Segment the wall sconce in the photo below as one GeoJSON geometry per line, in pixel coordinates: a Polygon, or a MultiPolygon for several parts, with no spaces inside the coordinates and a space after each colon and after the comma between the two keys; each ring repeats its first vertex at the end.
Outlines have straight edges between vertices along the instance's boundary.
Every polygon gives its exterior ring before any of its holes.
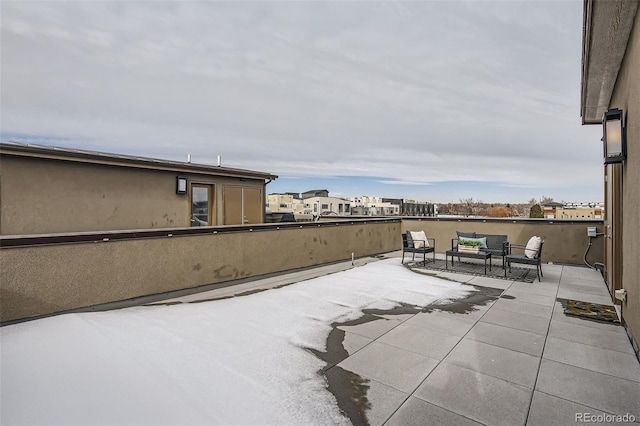
{"type": "Polygon", "coordinates": [[[620,163],[624,161],[626,154],[626,147],[625,128],[623,124],[623,111],[619,109],[612,109],[605,112],[603,116],[603,136],[604,160],[604,164],[615,163],[620,163]]]}
{"type": "Polygon", "coordinates": [[[179,194],[186,194],[187,192],[187,178],[184,176],[180,176],[179,174],[176,179],[176,193],[179,194]]]}

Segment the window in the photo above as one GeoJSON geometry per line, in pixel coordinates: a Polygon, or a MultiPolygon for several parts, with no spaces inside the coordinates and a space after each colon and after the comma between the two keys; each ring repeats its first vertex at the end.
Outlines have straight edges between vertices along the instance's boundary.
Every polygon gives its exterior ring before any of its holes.
{"type": "Polygon", "coordinates": [[[212,211],[212,199],[211,195],[212,189],[212,185],[207,185],[193,184],[191,187],[191,226],[209,226],[213,224],[211,215],[212,211]]]}
{"type": "Polygon", "coordinates": [[[325,210],[328,209],[328,204],[322,204],[322,207],[321,208],[325,210]]]}

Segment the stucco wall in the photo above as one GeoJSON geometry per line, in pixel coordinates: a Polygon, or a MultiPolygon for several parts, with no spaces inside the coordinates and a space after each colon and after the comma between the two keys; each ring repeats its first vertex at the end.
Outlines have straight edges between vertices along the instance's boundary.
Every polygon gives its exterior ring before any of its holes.
{"type": "Polygon", "coordinates": [[[622,287],[628,291],[627,302],[622,304],[622,314],[627,326],[638,343],[640,340],[640,264],[638,260],[640,255],[640,77],[640,13],[636,13],[634,24],[627,46],[626,53],[615,86],[609,108],[621,108],[624,112],[626,117],[627,139],[627,158],[623,166],[623,208],[622,219],[623,223],[622,254],[623,259],[622,276],[622,287]]]}
{"type": "MultiPolygon", "coordinates": [[[[456,231],[507,235],[509,243],[520,244],[526,244],[530,237],[535,235],[544,238],[542,257],[543,261],[548,262],[572,264],[584,264],[583,259],[589,243],[589,239],[587,235],[587,227],[595,226],[599,233],[603,232],[603,221],[573,221],[538,219],[523,220],[497,219],[487,221],[481,220],[464,220],[431,218],[417,219],[411,219],[403,218],[403,231],[409,230],[413,231],[424,230],[428,237],[436,239],[436,252],[443,252],[451,248],[451,240],[457,236],[456,231]]],[[[592,244],[587,257],[589,264],[604,262],[604,241],[602,236],[592,239],[592,244]]]]}
{"type": "MultiPolygon", "coordinates": [[[[360,257],[397,250],[401,247],[400,233],[406,230],[425,230],[430,237],[436,238],[436,250],[443,253],[449,247],[458,230],[509,235],[510,242],[525,243],[532,234],[545,237],[544,261],[581,264],[587,243],[586,226],[596,226],[602,231],[602,221],[577,222],[538,220],[516,221],[449,220],[404,218],[388,220],[350,220],[300,224],[265,224],[254,227],[220,227],[207,229],[205,234],[123,240],[117,241],[114,234],[109,241],[55,244],[1,249],[2,279],[0,298],[0,321],[7,321],[177,290],[317,265],[351,258],[351,252],[360,257]]],[[[603,262],[602,237],[597,237],[589,253],[588,262],[603,262]]]]}
{"type": "Polygon", "coordinates": [[[105,242],[47,245],[30,247],[8,248],[0,250],[0,263],[2,267],[2,283],[0,297],[0,320],[5,321],[50,313],[198,286],[349,259],[352,252],[358,257],[396,250],[400,245],[400,220],[378,223],[326,223],[302,227],[263,226],[262,230],[226,232],[221,228],[220,233],[105,242]]]}
{"type": "MultiPolygon", "coordinates": [[[[190,196],[176,194],[176,172],[142,169],[105,165],[76,163],[65,161],[3,155],[0,176],[0,235],[24,235],[28,234],[182,227],[190,226],[190,196]]],[[[214,184],[215,198],[214,208],[218,210],[217,219],[222,224],[222,186],[231,185],[263,189],[264,180],[237,179],[195,174],[180,173],[191,181],[214,184]]]]}

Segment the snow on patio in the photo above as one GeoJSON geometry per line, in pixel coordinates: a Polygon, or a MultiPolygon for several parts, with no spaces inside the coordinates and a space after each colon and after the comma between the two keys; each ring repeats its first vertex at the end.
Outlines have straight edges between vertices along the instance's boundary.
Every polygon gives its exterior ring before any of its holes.
{"type": "Polygon", "coordinates": [[[69,314],[3,327],[1,331],[1,375],[0,424],[350,424],[349,419],[342,414],[320,371],[326,365],[306,348],[323,351],[333,323],[357,319],[365,308],[390,309],[402,303],[419,306],[466,296],[473,288],[461,284],[415,273],[400,265],[398,259],[390,259],[280,288],[232,299],[166,306],[148,306],[96,313],[69,314]]]}

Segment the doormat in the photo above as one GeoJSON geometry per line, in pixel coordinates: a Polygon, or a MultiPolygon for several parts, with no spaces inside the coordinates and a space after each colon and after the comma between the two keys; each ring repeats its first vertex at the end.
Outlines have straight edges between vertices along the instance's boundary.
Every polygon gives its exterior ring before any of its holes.
{"type": "Polygon", "coordinates": [[[439,259],[434,260],[427,260],[427,262],[420,261],[404,264],[411,268],[432,270],[437,271],[464,274],[478,276],[485,276],[489,278],[493,278],[505,280],[533,283],[537,278],[536,270],[531,268],[524,268],[512,267],[510,273],[508,270],[505,278],[505,271],[500,263],[499,265],[493,264],[491,270],[487,267],[487,274],[484,273],[484,261],[479,261],[475,262],[469,261],[455,261],[453,267],[449,261],[446,269],[445,260],[439,259]]]}
{"type": "Polygon", "coordinates": [[[604,305],[586,302],[563,299],[558,299],[562,304],[565,315],[600,321],[615,323],[620,323],[615,307],[610,305],[604,305]]]}

